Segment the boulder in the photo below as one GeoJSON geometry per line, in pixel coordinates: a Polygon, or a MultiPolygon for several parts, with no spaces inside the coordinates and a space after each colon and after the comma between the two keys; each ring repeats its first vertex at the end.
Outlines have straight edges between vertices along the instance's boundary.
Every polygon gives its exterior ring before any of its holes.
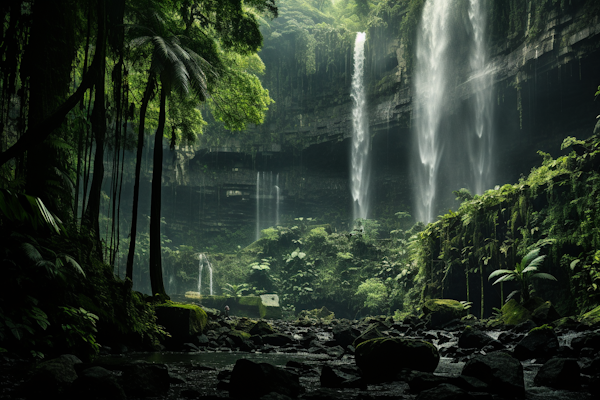
{"type": "Polygon", "coordinates": [[[433,329],[441,328],[449,322],[466,316],[468,312],[462,303],[456,300],[448,299],[427,299],[422,307],[423,313],[430,318],[429,327],[433,329]]]}
{"type": "Polygon", "coordinates": [[[444,383],[449,383],[450,379],[448,377],[436,375],[430,372],[411,371],[406,380],[410,388],[411,392],[416,393],[436,387],[444,383]]]}
{"type": "Polygon", "coordinates": [[[470,394],[462,389],[455,386],[451,384],[444,383],[440,385],[433,388],[422,391],[416,398],[416,400],[474,400],[475,398],[470,394]]]}
{"type": "Polygon", "coordinates": [[[395,379],[402,370],[407,369],[428,372],[433,372],[437,367],[440,357],[437,348],[432,344],[423,340],[402,338],[376,338],[365,341],[359,344],[356,348],[355,360],[357,365],[362,371],[364,377],[371,381],[383,381],[395,379]]]}
{"type": "Polygon", "coordinates": [[[183,304],[171,302],[156,305],[155,310],[159,324],[163,326],[172,335],[166,342],[169,344],[179,345],[184,343],[193,341],[193,339],[202,333],[207,323],[208,318],[206,312],[199,306],[188,304],[183,304]]]}
{"type": "Polygon", "coordinates": [[[36,367],[25,385],[26,391],[32,395],[39,394],[50,397],[61,394],[67,391],[71,385],[77,378],[77,374],[75,369],[75,365],[83,363],[75,355],[61,355],[60,357],[42,362],[36,367]]]}
{"type": "Polygon", "coordinates": [[[246,359],[238,359],[231,374],[229,389],[229,395],[234,398],[241,399],[257,399],[272,392],[278,393],[293,398],[297,397],[301,392],[301,388],[298,375],[267,363],[256,363],[246,359]]]}
{"type": "Polygon", "coordinates": [[[80,372],[78,377],[73,384],[72,397],[77,398],[95,400],[126,400],[126,395],[123,389],[119,384],[115,375],[111,372],[99,366],[84,369],[80,372]]]}
{"type": "Polygon", "coordinates": [[[170,387],[170,378],[167,367],[163,364],[153,363],[141,360],[137,360],[130,363],[123,365],[122,385],[128,397],[153,397],[166,394],[170,387]]]}
{"type": "Polygon", "coordinates": [[[547,386],[557,389],[572,390],[576,390],[580,388],[581,384],[580,368],[579,365],[575,359],[562,358],[552,358],[545,363],[539,370],[534,379],[535,384],[541,386],[547,386]]]}
{"type": "Polygon", "coordinates": [[[251,328],[249,332],[252,335],[261,335],[261,336],[269,334],[275,333],[274,329],[273,328],[270,324],[265,321],[257,321],[251,328]]]}
{"type": "Polygon", "coordinates": [[[486,346],[491,345],[497,350],[503,347],[501,343],[480,330],[467,326],[459,337],[458,344],[459,348],[476,348],[479,350],[486,346]]]}
{"type": "Polygon", "coordinates": [[[234,329],[248,333],[250,333],[250,330],[256,325],[257,321],[246,317],[242,317],[237,320],[237,325],[236,323],[234,329]]]}
{"type": "Polygon", "coordinates": [[[222,311],[227,304],[230,308],[230,315],[240,317],[271,319],[278,319],[282,317],[282,313],[278,295],[274,294],[267,294],[259,296],[242,296],[238,297],[228,296],[201,296],[195,292],[186,292],[186,298],[193,298],[201,301],[203,307],[207,308],[211,308],[222,311]]]}
{"type": "Polygon", "coordinates": [[[324,365],[321,372],[320,381],[322,387],[335,388],[359,388],[366,389],[366,385],[359,375],[358,371],[341,368],[337,366],[324,365]]]}
{"type": "Polygon", "coordinates": [[[345,348],[350,345],[353,345],[353,343],[360,334],[360,332],[355,328],[349,325],[338,325],[333,328],[333,338],[337,343],[339,345],[345,348]]]}
{"type": "Polygon", "coordinates": [[[514,299],[512,299],[505,304],[501,309],[501,319],[505,325],[511,325],[515,326],[530,319],[531,319],[531,312],[521,304],[514,299]]]}
{"type": "Polygon", "coordinates": [[[561,318],[561,317],[553,306],[550,301],[546,301],[536,308],[532,313],[532,319],[536,324],[541,325],[555,321],[561,318]]]}
{"type": "Polygon", "coordinates": [[[483,355],[477,355],[467,361],[462,371],[461,375],[473,377],[478,379],[488,385],[492,392],[503,395],[516,396],[523,396],[525,392],[523,367],[519,361],[507,353],[501,351],[497,351],[483,355]]]}
{"type": "Polygon", "coordinates": [[[296,340],[292,336],[285,334],[277,333],[270,334],[261,336],[264,344],[281,347],[287,346],[296,343],[296,340]]]}
{"type": "Polygon", "coordinates": [[[553,356],[557,351],[559,347],[559,344],[557,336],[552,328],[547,325],[542,325],[544,326],[532,329],[516,346],[513,353],[514,357],[520,360],[535,359],[547,359],[553,356]]]}

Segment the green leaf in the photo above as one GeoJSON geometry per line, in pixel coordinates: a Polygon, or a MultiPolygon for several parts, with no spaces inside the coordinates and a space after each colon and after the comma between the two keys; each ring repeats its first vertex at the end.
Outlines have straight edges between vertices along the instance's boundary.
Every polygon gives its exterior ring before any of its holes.
{"type": "Polygon", "coordinates": [[[541,272],[533,275],[532,278],[537,278],[550,280],[557,281],[557,280],[553,275],[546,273],[541,272]]]}

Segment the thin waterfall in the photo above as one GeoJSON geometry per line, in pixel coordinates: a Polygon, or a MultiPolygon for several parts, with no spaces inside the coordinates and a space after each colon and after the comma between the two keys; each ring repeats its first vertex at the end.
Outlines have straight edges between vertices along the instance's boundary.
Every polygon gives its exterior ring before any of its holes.
{"type": "Polygon", "coordinates": [[[209,272],[209,292],[212,297],[213,294],[213,270],[212,265],[208,259],[209,258],[206,258],[208,270],[209,272]]]}
{"type": "Polygon", "coordinates": [[[360,218],[364,219],[368,218],[370,197],[369,188],[370,173],[369,156],[370,144],[368,126],[368,119],[366,107],[366,98],[363,80],[365,57],[364,50],[366,38],[366,33],[360,32],[356,35],[354,51],[354,70],[352,78],[351,95],[354,102],[353,112],[353,128],[351,158],[351,191],[353,202],[353,220],[360,218]]]}
{"type": "Polygon", "coordinates": [[[260,240],[260,172],[257,172],[256,189],[256,240],[260,240]]]}
{"type": "Polygon", "coordinates": [[[198,285],[198,294],[202,294],[201,290],[202,284],[202,277],[205,263],[207,267],[209,275],[209,294],[213,296],[213,270],[212,265],[209,260],[207,256],[203,253],[198,253],[199,266],[198,285]]]}
{"type": "Polygon", "coordinates": [[[276,191],[276,226],[280,225],[279,224],[279,220],[280,212],[279,213],[280,207],[280,195],[279,178],[279,174],[277,174],[276,181],[276,187],[275,185],[276,191]]]}
{"type": "Polygon", "coordinates": [[[416,219],[425,223],[433,221],[433,206],[436,195],[437,178],[442,150],[439,137],[442,119],[444,114],[444,105],[447,100],[446,95],[448,80],[445,65],[448,61],[447,55],[448,39],[448,18],[450,2],[446,0],[429,0],[425,2],[416,45],[417,65],[415,70],[416,130],[419,158],[415,166],[416,188],[416,219]]]}
{"type": "Polygon", "coordinates": [[[476,194],[480,194],[491,186],[492,130],[492,115],[493,109],[492,86],[492,75],[488,66],[488,57],[485,45],[485,15],[484,4],[478,0],[470,0],[469,16],[473,29],[473,44],[470,59],[470,64],[472,71],[471,83],[475,97],[474,106],[474,128],[468,141],[469,145],[469,157],[473,179],[472,188],[476,194]]]}
{"type": "Polygon", "coordinates": [[[198,254],[199,266],[198,285],[198,293],[201,294],[201,287],[202,279],[203,265],[204,267],[203,258],[203,254],[201,253],[198,254]]]}

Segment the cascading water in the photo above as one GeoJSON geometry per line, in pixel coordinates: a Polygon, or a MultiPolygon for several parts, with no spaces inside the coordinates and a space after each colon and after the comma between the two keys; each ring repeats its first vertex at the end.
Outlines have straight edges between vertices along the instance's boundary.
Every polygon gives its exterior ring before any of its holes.
{"type": "Polygon", "coordinates": [[[428,223],[432,221],[441,206],[451,206],[451,191],[466,187],[473,193],[481,194],[490,184],[491,175],[492,113],[493,109],[492,88],[492,74],[489,68],[485,46],[485,18],[484,1],[470,0],[468,14],[472,29],[464,25],[462,20],[451,13],[452,2],[447,0],[426,0],[419,28],[416,45],[415,89],[415,130],[418,156],[413,164],[415,180],[416,202],[415,207],[417,220],[428,223]],[[470,72],[467,81],[474,96],[467,100],[466,114],[457,115],[458,90],[448,85],[455,80],[455,74],[459,73],[457,55],[449,50],[450,39],[466,33],[470,35],[468,52],[470,72]]]}
{"type": "Polygon", "coordinates": [[[474,108],[474,131],[469,139],[469,156],[473,178],[472,189],[475,193],[480,194],[491,185],[490,176],[491,172],[492,118],[493,107],[492,88],[493,81],[491,72],[487,66],[487,52],[485,46],[485,15],[484,4],[479,0],[470,0],[469,16],[473,29],[473,45],[470,58],[470,64],[473,76],[470,81],[475,95],[474,108]]]}
{"type": "Polygon", "coordinates": [[[209,294],[213,296],[213,270],[212,265],[206,255],[202,253],[198,253],[199,266],[198,285],[198,294],[202,294],[201,290],[202,284],[202,277],[205,263],[207,267],[209,275],[209,294]]]}
{"type": "Polygon", "coordinates": [[[365,57],[364,50],[366,39],[366,33],[360,32],[356,35],[354,51],[354,70],[352,80],[351,96],[354,102],[353,113],[353,128],[351,158],[351,191],[353,202],[353,219],[367,219],[369,211],[369,196],[370,167],[369,155],[370,145],[365,91],[363,81],[365,57]]]}
{"type": "Polygon", "coordinates": [[[427,0],[424,6],[422,19],[417,40],[417,66],[415,75],[416,119],[416,127],[419,161],[415,168],[417,201],[416,206],[417,220],[424,222],[431,222],[433,218],[433,206],[436,194],[436,184],[442,148],[438,137],[443,114],[447,82],[446,72],[444,65],[446,61],[448,12],[451,3],[446,0],[427,0]]]}
{"type": "Polygon", "coordinates": [[[276,174],[275,183],[273,181],[273,172],[257,172],[256,189],[256,240],[260,239],[261,229],[270,226],[279,224],[279,220],[280,200],[281,200],[279,184],[279,174],[276,174]]]}
{"type": "Polygon", "coordinates": [[[276,181],[276,187],[275,185],[276,191],[276,217],[275,215],[276,226],[280,225],[279,224],[280,208],[280,195],[279,178],[279,174],[277,174],[276,181]]]}
{"type": "Polygon", "coordinates": [[[255,236],[256,240],[260,240],[260,172],[257,172],[256,189],[256,234],[255,236]]]}

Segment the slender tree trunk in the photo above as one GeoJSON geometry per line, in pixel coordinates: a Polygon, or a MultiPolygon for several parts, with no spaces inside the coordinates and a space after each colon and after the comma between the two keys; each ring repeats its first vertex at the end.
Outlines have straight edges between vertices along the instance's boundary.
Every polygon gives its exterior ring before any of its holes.
{"type": "Polygon", "coordinates": [[[149,268],[152,294],[166,295],[164,287],[162,271],[160,226],[161,222],[161,194],[162,172],[163,150],[162,146],[166,114],[166,89],[163,81],[160,96],[160,110],[159,114],[158,125],[155,136],[152,183],[151,202],[150,228],[149,235],[150,235],[149,268]]]}
{"type": "Polygon", "coordinates": [[[133,281],[133,267],[135,251],[137,228],[139,193],[139,187],[141,171],[141,166],[143,154],[144,136],[146,111],[154,89],[155,83],[154,73],[150,72],[140,109],[140,114],[138,132],[138,137],[136,161],[133,200],[131,227],[129,249],[126,268],[126,277],[133,281]]]}

